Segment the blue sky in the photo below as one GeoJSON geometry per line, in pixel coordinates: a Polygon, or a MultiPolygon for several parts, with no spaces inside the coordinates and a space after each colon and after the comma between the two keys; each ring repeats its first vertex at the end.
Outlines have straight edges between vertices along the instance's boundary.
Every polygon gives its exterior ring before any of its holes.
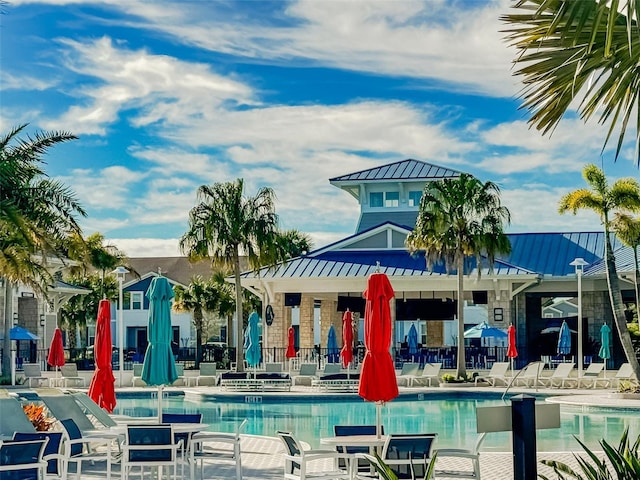
{"type": "Polygon", "coordinates": [[[29,123],[32,129],[66,130],[81,138],[51,151],[46,171],[74,189],[90,216],[81,222],[86,234],[99,231],[131,256],[178,255],[177,240],[187,229],[187,211],[196,204],[197,187],[244,177],[248,195],[265,185],[275,189],[281,226],[309,233],[318,247],[354,233],[359,209],[353,197],[329,185],[328,178],[408,158],[413,158],[463,171],[500,184],[504,204],[512,211],[511,232],[600,230],[595,214],[557,215],[557,202],[563,194],[585,185],[580,174],[586,162],[603,166],[611,179],[638,175],[631,144],[615,164],[611,150],[600,153],[606,129],[594,122],[585,125],[571,112],[549,139],[528,128],[526,113],[519,109],[520,80],[511,74],[515,51],[504,42],[499,16],[508,11],[510,2],[433,0],[421,1],[270,1],[12,0],[0,17],[0,130],[5,133],[18,124],[29,123]]]}

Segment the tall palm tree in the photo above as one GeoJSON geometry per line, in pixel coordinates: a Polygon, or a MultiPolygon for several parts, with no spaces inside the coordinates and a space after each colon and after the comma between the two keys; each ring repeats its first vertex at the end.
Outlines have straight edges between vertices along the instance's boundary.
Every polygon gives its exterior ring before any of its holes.
{"type": "MultiPolygon", "coordinates": [[[[626,245],[633,249],[634,259],[634,282],[636,302],[636,316],[640,315],[640,301],[639,288],[640,270],[638,260],[638,247],[640,247],[640,218],[635,217],[625,213],[617,212],[612,222],[613,229],[614,229],[618,238],[626,245]]],[[[635,319],[640,322],[640,316],[635,319]]]]}
{"type": "Polygon", "coordinates": [[[515,12],[501,16],[501,20],[508,24],[507,39],[518,51],[514,63],[519,67],[514,74],[522,77],[525,87],[522,93],[523,107],[532,114],[528,122],[544,133],[552,132],[569,108],[573,109],[577,98],[579,115],[586,121],[596,115],[600,124],[608,125],[605,147],[615,130],[619,130],[616,152],[616,159],[620,153],[627,127],[635,125],[636,155],[640,161],[640,124],[635,117],[640,100],[640,70],[636,67],[640,62],[640,30],[637,20],[640,4],[633,1],[572,0],[518,0],[514,6],[515,12]]]}
{"type": "Polygon", "coordinates": [[[313,241],[309,235],[294,229],[291,229],[280,232],[278,243],[282,251],[280,256],[284,259],[291,259],[305,254],[313,249],[313,241]]]}
{"type": "Polygon", "coordinates": [[[606,269],[610,300],[614,319],[625,355],[639,379],[640,368],[635,354],[626,322],[623,303],[610,236],[611,228],[611,214],[618,209],[636,211],[640,210],[640,186],[634,178],[625,178],[619,179],[610,186],[603,171],[595,165],[589,164],[583,170],[583,177],[591,189],[580,189],[566,194],[561,200],[559,206],[560,214],[571,210],[575,215],[578,210],[586,209],[593,211],[598,214],[604,227],[606,269]]]}
{"type": "Polygon", "coordinates": [[[469,174],[461,174],[458,178],[429,182],[425,187],[420,203],[416,226],[406,239],[406,246],[410,252],[424,251],[428,269],[432,269],[434,265],[444,261],[448,272],[457,271],[457,298],[458,338],[457,377],[466,377],[466,363],[464,345],[464,287],[465,259],[470,256],[475,256],[479,276],[482,265],[482,256],[486,256],[490,269],[494,262],[496,253],[510,253],[510,243],[504,231],[504,226],[510,222],[510,214],[507,208],[501,204],[499,187],[491,182],[484,183],[469,174]]]}
{"type": "Polygon", "coordinates": [[[243,344],[242,339],[243,319],[240,256],[245,255],[252,269],[257,268],[264,264],[265,256],[272,256],[276,248],[278,218],[275,212],[275,194],[271,188],[261,188],[254,197],[245,197],[244,192],[244,183],[241,178],[235,181],[201,186],[198,190],[198,199],[200,203],[190,210],[188,231],[181,237],[179,244],[181,251],[194,260],[210,258],[213,264],[223,268],[230,267],[234,273],[236,296],[236,363],[238,371],[243,371],[243,344]]]}
{"type": "Polygon", "coordinates": [[[32,136],[18,137],[28,125],[20,125],[0,138],[0,278],[4,278],[5,290],[3,360],[3,375],[10,375],[10,332],[13,306],[11,301],[13,287],[19,283],[28,285],[46,295],[46,286],[53,280],[46,263],[49,256],[63,257],[59,247],[70,232],[81,232],[75,216],[87,215],[72,191],[60,183],[48,178],[43,168],[43,157],[52,146],[77,138],[67,132],[37,132],[32,136]]]}
{"type": "Polygon", "coordinates": [[[174,288],[175,298],[173,308],[179,312],[191,312],[193,315],[193,322],[196,333],[196,354],[195,365],[198,369],[200,363],[203,339],[203,333],[205,325],[205,319],[204,312],[216,312],[220,304],[223,291],[218,288],[218,283],[213,280],[205,281],[201,276],[196,276],[191,281],[189,285],[185,287],[179,285],[174,288]]]}

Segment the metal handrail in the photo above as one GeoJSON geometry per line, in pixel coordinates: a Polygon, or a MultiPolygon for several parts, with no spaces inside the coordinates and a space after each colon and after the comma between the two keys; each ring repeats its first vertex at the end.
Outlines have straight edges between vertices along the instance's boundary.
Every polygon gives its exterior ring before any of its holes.
{"type": "MultiPolygon", "coordinates": [[[[540,361],[529,362],[525,367],[518,371],[516,375],[511,378],[511,380],[505,389],[505,390],[501,398],[504,401],[507,393],[509,389],[513,384],[514,382],[522,372],[526,371],[530,366],[534,364],[541,363],[540,361]]],[[[538,380],[539,376],[537,371],[536,374],[535,383],[536,389],[536,393],[538,389],[538,380]]]]}

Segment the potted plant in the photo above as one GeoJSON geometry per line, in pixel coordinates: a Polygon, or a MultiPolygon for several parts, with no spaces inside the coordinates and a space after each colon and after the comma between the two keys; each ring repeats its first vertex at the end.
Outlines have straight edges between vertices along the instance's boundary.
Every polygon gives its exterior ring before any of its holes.
{"type": "Polygon", "coordinates": [[[442,375],[440,385],[442,387],[468,386],[473,386],[475,379],[479,373],[475,372],[472,374],[467,374],[466,377],[461,376],[457,376],[453,374],[446,374],[442,375]]]}
{"type": "Polygon", "coordinates": [[[48,431],[51,427],[51,425],[55,422],[46,416],[44,410],[44,406],[31,403],[23,406],[23,410],[33,425],[36,431],[48,431]]]}
{"type": "MultiPolygon", "coordinates": [[[[383,461],[376,451],[373,456],[367,455],[363,455],[371,464],[377,473],[380,480],[398,480],[398,478],[394,471],[383,461]]],[[[425,474],[423,480],[427,480],[431,479],[435,468],[435,464],[437,456],[437,451],[435,451],[425,466],[425,474]]],[[[415,479],[415,474],[412,468],[412,479],[415,479]]]]}

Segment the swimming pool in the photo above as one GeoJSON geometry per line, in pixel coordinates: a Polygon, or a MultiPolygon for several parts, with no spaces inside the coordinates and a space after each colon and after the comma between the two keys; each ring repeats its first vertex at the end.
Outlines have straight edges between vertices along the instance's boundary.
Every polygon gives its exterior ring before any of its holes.
{"type": "MultiPolygon", "coordinates": [[[[315,447],[319,447],[319,437],[333,436],[333,424],[375,424],[375,405],[357,398],[323,397],[283,397],[271,398],[251,395],[231,398],[172,395],[164,399],[164,412],[202,412],[204,423],[210,424],[210,430],[232,432],[244,418],[249,420],[245,433],[258,435],[275,436],[276,430],[290,430],[315,447]]],[[[382,422],[387,433],[438,432],[438,448],[472,446],[476,438],[476,407],[484,406],[507,405],[497,394],[470,392],[453,393],[437,392],[398,398],[382,407],[382,422]]],[[[598,441],[603,438],[614,444],[618,442],[625,428],[629,427],[630,438],[635,439],[640,432],[640,419],[637,410],[597,409],[561,405],[561,429],[538,430],[537,441],[538,451],[573,451],[581,449],[572,435],[577,436],[591,448],[598,447],[598,441]]],[[[157,415],[157,400],[138,397],[119,397],[115,413],[137,416],[157,415]]],[[[482,450],[499,451],[511,451],[511,436],[509,432],[498,432],[487,435],[482,450]]]]}

